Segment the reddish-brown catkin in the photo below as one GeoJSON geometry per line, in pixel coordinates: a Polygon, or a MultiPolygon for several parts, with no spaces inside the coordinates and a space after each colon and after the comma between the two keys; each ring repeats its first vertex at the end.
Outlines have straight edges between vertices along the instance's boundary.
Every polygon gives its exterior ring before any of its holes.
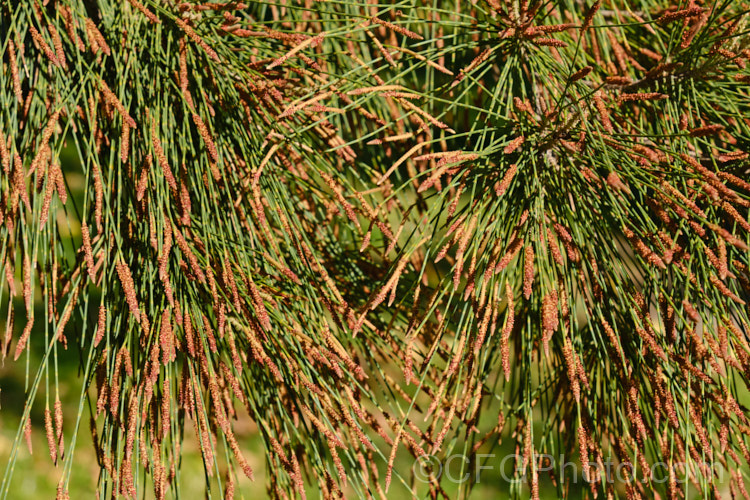
{"type": "Polygon", "coordinates": [[[249,479],[253,480],[254,477],[253,472],[251,467],[245,458],[240,449],[234,434],[230,432],[225,434],[226,437],[232,451],[237,461],[244,473],[249,479]]]}
{"type": "Polygon", "coordinates": [[[129,266],[124,261],[118,261],[116,264],[116,270],[124,292],[126,300],[132,315],[135,317],[137,322],[140,322],[140,313],[137,296],[133,280],[129,266]]]}
{"type": "Polygon", "coordinates": [[[657,19],[657,23],[664,25],[677,20],[685,19],[701,15],[705,10],[705,9],[698,7],[693,7],[687,9],[679,10],[667,13],[663,15],[657,19]]]}
{"type": "Polygon", "coordinates": [[[575,27],[575,24],[557,24],[555,25],[542,25],[532,26],[526,29],[523,35],[530,36],[537,36],[540,34],[559,33],[575,27]]]}
{"type": "Polygon", "coordinates": [[[593,97],[594,103],[598,113],[606,132],[610,133],[610,134],[614,132],[613,126],[609,116],[609,113],[602,97],[601,92],[596,92],[593,97]]]}
{"type": "Polygon", "coordinates": [[[727,172],[721,171],[717,172],[717,176],[726,181],[747,191],[750,191],[750,183],[734,175],[727,172]]]}
{"type": "Polygon", "coordinates": [[[100,85],[101,91],[106,101],[119,112],[125,122],[132,128],[137,128],[136,123],[117,96],[114,94],[104,80],[100,80],[100,85]]]}
{"type": "Polygon", "coordinates": [[[171,312],[169,308],[165,308],[161,316],[160,341],[163,363],[165,365],[169,363],[175,359],[175,353],[174,338],[171,321],[171,312]]]}
{"type": "Polygon", "coordinates": [[[505,154],[511,154],[521,146],[525,142],[525,137],[522,135],[509,142],[507,146],[503,149],[505,154]]]}
{"type": "Polygon", "coordinates": [[[178,247],[182,253],[187,259],[190,265],[190,269],[198,280],[202,283],[206,283],[206,277],[194,252],[193,253],[181,232],[175,228],[172,228],[172,232],[178,247]]]}
{"type": "Polygon", "coordinates": [[[517,164],[511,164],[506,172],[503,177],[503,178],[495,190],[497,196],[502,196],[509,188],[516,174],[517,170],[517,164]]]}
{"type": "Polygon", "coordinates": [[[159,18],[155,14],[149,10],[144,6],[137,0],[129,0],[129,2],[132,6],[138,10],[154,24],[160,24],[161,22],[159,18]]]}
{"type": "Polygon", "coordinates": [[[722,204],[722,208],[746,231],[750,233],[750,222],[738,212],[736,208],[732,206],[729,202],[725,201],[722,204]]]}
{"type": "Polygon", "coordinates": [[[94,345],[96,348],[103,338],[105,332],[106,322],[106,307],[102,304],[99,308],[99,312],[98,317],[96,334],[94,340],[94,345]]]}
{"type": "Polygon", "coordinates": [[[720,132],[725,128],[721,125],[715,125],[717,124],[695,128],[690,130],[688,134],[692,137],[701,137],[718,134],[720,132]]]}
{"type": "Polygon", "coordinates": [[[622,86],[630,84],[633,80],[629,77],[625,76],[610,76],[605,78],[605,83],[609,85],[618,86],[622,86]]]}
{"type": "Polygon", "coordinates": [[[567,42],[561,40],[550,38],[535,38],[531,42],[539,46],[547,46],[557,48],[563,48],[568,46],[567,42]]]}
{"type": "Polygon", "coordinates": [[[554,260],[561,268],[564,264],[564,260],[558,244],[556,236],[553,233],[551,229],[548,226],[546,229],[547,241],[549,246],[548,247],[552,256],[554,260]]]}
{"type": "Polygon", "coordinates": [[[601,7],[601,0],[597,0],[588,11],[585,16],[583,22],[581,26],[581,31],[582,33],[589,29],[593,22],[593,18],[601,7]]]}
{"type": "Polygon", "coordinates": [[[572,75],[571,74],[570,80],[571,82],[575,82],[584,78],[593,70],[592,66],[585,66],[585,67],[579,70],[572,75]]]}
{"type": "Polygon", "coordinates": [[[32,264],[28,252],[25,252],[23,260],[23,274],[24,278],[23,285],[23,293],[26,310],[29,317],[32,315],[32,264]]]}
{"type": "Polygon", "coordinates": [[[198,131],[205,144],[212,162],[216,163],[219,160],[218,151],[209,131],[206,125],[199,115],[193,112],[192,117],[198,131]]]}
{"type": "Polygon", "coordinates": [[[33,26],[29,26],[29,31],[32,37],[32,38],[45,54],[49,61],[58,67],[62,67],[61,63],[58,60],[54,52],[41,35],[37,29],[33,26]]]}
{"type": "Polygon", "coordinates": [[[529,244],[525,247],[524,262],[524,281],[523,285],[524,289],[524,297],[528,300],[532,293],[535,270],[534,264],[535,256],[533,245],[529,244]]]}
{"type": "Polygon", "coordinates": [[[177,183],[157,133],[156,126],[152,119],[151,128],[151,135],[152,143],[157,160],[163,172],[165,178],[169,186],[173,191],[177,192],[178,188],[177,183]]]}
{"type": "Polygon", "coordinates": [[[85,221],[81,225],[82,240],[82,244],[84,251],[84,258],[91,281],[94,282],[96,281],[95,274],[95,266],[93,257],[93,253],[89,229],[85,221]]]}
{"type": "Polygon", "coordinates": [[[393,441],[386,471],[385,480],[385,491],[387,492],[389,488],[391,481],[393,468],[395,460],[397,454],[396,452],[401,439],[402,433],[405,432],[403,429],[399,428],[396,437],[393,441]]]}
{"type": "Polygon", "coordinates": [[[647,93],[633,93],[621,94],[618,99],[621,103],[625,102],[638,101],[642,101],[661,100],[670,97],[666,94],[655,92],[649,92],[647,93]]]}
{"type": "Polygon", "coordinates": [[[206,53],[210,57],[216,61],[220,61],[220,58],[214,49],[209,46],[185,21],[178,17],[174,19],[176,24],[180,27],[191,40],[202,48],[206,53]]]}
{"type": "Polygon", "coordinates": [[[533,114],[534,112],[532,107],[528,100],[522,100],[518,97],[514,97],[514,106],[516,110],[530,114],[533,114]]]}
{"type": "Polygon", "coordinates": [[[170,382],[168,377],[164,377],[161,399],[161,419],[162,429],[161,435],[163,440],[168,436],[171,425],[171,416],[170,401],[171,397],[170,392],[170,382]]]}
{"type": "Polygon", "coordinates": [[[417,40],[421,40],[425,39],[422,36],[403,27],[380,19],[376,17],[372,17],[371,21],[386,27],[409,38],[417,40]]]}
{"type": "Polygon", "coordinates": [[[507,304],[506,309],[506,319],[502,334],[501,345],[501,350],[502,364],[505,375],[506,381],[510,381],[510,361],[509,357],[510,353],[510,345],[509,347],[510,338],[514,325],[515,316],[514,311],[514,295],[513,290],[510,284],[506,282],[505,288],[505,292],[507,304]]]}
{"type": "Polygon", "coordinates": [[[68,68],[67,62],[62,43],[62,41],[55,27],[49,24],[48,29],[52,38],[55,51],[56,58],[59,63],[64,70],[68,68]]]}
{"type": "Polygon", "coordinates": [[[50,175],[55,186],[55,190],[57,193],[59,198],[63,205],[67,202],[67,192],[65,184],[65,179],[59,163],[55,161],[50,165],[50,175]]]}

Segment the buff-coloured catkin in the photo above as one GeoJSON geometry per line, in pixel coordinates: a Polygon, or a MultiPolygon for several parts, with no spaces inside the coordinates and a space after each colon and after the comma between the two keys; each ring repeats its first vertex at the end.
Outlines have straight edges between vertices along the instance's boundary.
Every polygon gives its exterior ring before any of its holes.
{"type": "Polygon", "coordinates": [[[53,161],[50,165],[50,174],[54,183],[55,191],[56,191],[61,202],[64,206],[67,202],[67,192],[66,188],[64,175],[61,169],[60,165],[57,161],[53,161]]]}
{"type": "Polygon", "coordinates": [[[21,335],[18,340],[16,345],[16,349],[14,353],[14,361],[18,359],[21,355],[26,347],[34,324],[34,317],[32,316],[28,318],[27,323],[21,335]]]}
{"type": "Polygon", "coordinates": [[[13,86],[14,94],[19,104],[23,104],[24,102],[21,85],[16,54],[16,48],[13,40],[9,40],[8,49],[9,60],[11,75],[11,79],[13,86]]]}
{"type": "Polygon", "coordinates": [[[578,371],[576,367],[576,360],[577,358],[572,344],[569,338],[566,336],[563,342],[563,356],[565,363],[568,377],[571,387],[571,392],[572,392],[576,402],[580,401],[580,385],[578,377],[578,371]]]}
{"type": "Polygon", "coordinates": [[[52,417],[49,407],[46,407],[44,411],[44,416],[45,430],[50,456],[53,463],[57,466],[58,450],[56,445],[53,426],[52,417]]]}
{"type": "Polygon", "coordinates": [[[2,165],[2,169],[5,174],[9,177],[10,171],[11,161],[12,161],[9,149],[7,144],[5,135],[3,133],[1,128],[0,130],[0,161],[2,165]]]}
{"type": "Polygon", "coordinates": [[[44,226],[49,219],[50,205],[52,201],[54,190],[53,177],[51,173],[47,177],[46,181],[44,198],[43,198],[39,221],[40,226],[44,226]]]}
{"type": "Polygon", "coordinates": [[[29,454],[33,454],[32,439],[32,433],[31,418],[27,417],[25,422],[24,429],[24,436],[29,454]]]}
{"type": "Polygon", "coordinates": [[[104,202],[102,177],[100,168],[96,160],[92,164],[92,172],[94,184],[95,198],[95,207],[94,218],[97,228],[97,233],[102,233],[103,229],[103,219],[104,215],[103,208],[104,202]]]}
{"type": "Polygon", "coordinates": [[[54,415],[55,429],[56,443],[58,450],[59,456],[62,457],[64,448],[63,433],[63,412],[62,403],[57,397],[54,406],[54,415]]]}
{"type": "Polygon", "coordinates": [[[120,143],[120,157],[123,164],[127,162],[130,150],[130,126],[128,121],[124,121],[122,127],[120,143]]]}
{"type": "Polygon", "coordinates": [[[557,331],[559,325],[558,304],[558,294],[557,290],[553,289],[545,295],[542,302],[542,313],[543,341],[545,354],[549,357],[549,342],[555,331],[557,331]]]}
{"type": "Polygon", "coordinates": [[[86,30],[87,37],[93,53],[96,54],[100,51],[106,55],[111,57],[111,50],[104,37],[97,27],[94,21],[90,17],[85,17],[84,21],[86,30]]]}
{"type": "Polygon", "coordinates": [[[38,150],[31,163],[29,173],[34,172],[38,167],[44,163],[42,160],[49,157],[48,144],[49,141],[55,133],[62,110],[58,109],[52,113],[42,133],[40,142],[41,146],[38,150]]]}
{"type": "Polygon", "coordinates": [[[53,46],[55,51],[55,55],[58,62],[61,67],[66,70],[68,69],[67,61],[61,39],[56,28],[49,24],[48,29],[53,41],[53,46]]]}
{"type": "Polygon", "coordinates": [[[57,10],[61,13],[65,23],[65,29],[68,35],[70,41],[72,41],[76,48],[81,51],[85,51],[85,46],[77,32],[77,25],[73,17],[70,9],[65,6],[57,6],[57,10]]]}

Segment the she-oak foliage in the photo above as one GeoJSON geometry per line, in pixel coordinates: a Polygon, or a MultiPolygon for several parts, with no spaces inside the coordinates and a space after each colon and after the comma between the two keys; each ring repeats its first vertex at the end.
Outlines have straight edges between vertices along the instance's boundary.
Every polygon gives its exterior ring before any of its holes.
{"type": "Polygon", "coordinates": [[[424,455],[465,457],[468,464],[509,441],[518,454],[510,495],[539,498],[541,485],[563,498],[575,486],[546,471],[538,455],[563,455],[588,470],[603,462],[630,463],[638,481],[591,480],[576,495],[631,498],[745,495],[750,423],[743,401],[750,373],[749,252],[750,45],[747,4],[737,0],[596,0],[357,1],[181,2],[174,0],[3,0],[0,7],[1,299],[8,303],[2,357],[29,359],[25,408],[0,491],[6,497],[25,434],[46,432],[51,460],[63,470],[57,497],[67,498],[76,434],[91,429],[100,470],[100,497],[175,496],[182,440],[190,435],[199,445],[211,490],[232,498],[239,473],[254,476],[232,422],[250,417],[265,451],[267,489],[273,497],[466,496],[472,481],[455,485],[444,475],[423,483],[412,477],[411,463],[424,455]],[[62,418],[56,360],[80,357],[81,391],[77,419],[62,418]],[[60,161],[62,151],[76,151],[81,163],[72,166],[60,161]],[[649,480],[657,463],[665,480],[649,480]]]}

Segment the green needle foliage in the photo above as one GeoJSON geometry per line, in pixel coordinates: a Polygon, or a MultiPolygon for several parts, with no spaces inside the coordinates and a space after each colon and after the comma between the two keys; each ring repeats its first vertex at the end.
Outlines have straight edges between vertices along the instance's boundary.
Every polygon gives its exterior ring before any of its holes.
{"type": "Polygon", "coordinates": [[[510,496],[701,497],[744,494],[748,462],[750,335],[750,183],[749,6],[737,0],[630,0],[330,1],[18,0],[0,3],[0,113],[2,302],[8,301],[1,355],[26,359],[26,402],[0,490],[7,497],[25,437],[44,431],[52,462],[63,470],[57,494],[67,498],[78,433],[90,428],[100,471],[97,491],[101,497],[179,497],[181,445],[190,438],[201,448],[208,495],[234,496],[238,473],[253,477],[244,440],[234,433],[235,420],[250,418],[265,451],[267,492],[274,497],[468,496],[481,478],[473,472],[501,447],[515,448],[510,496]],[[81,362],[77,419],[63,422],[58,362],[67,357],[81,362]],[[449,475],[410,466],[427,454],[442,463],[460,454],[464,470],[449,475]],[[546,462],[544,456],[565,457],[590,478],[582,487],[546,462]],[[621,483],[600,474],[604,463],[626,464],[621,483]],[[81,162],[72,166],[60,161],[62,152],[75,151],[81,162]]]}

